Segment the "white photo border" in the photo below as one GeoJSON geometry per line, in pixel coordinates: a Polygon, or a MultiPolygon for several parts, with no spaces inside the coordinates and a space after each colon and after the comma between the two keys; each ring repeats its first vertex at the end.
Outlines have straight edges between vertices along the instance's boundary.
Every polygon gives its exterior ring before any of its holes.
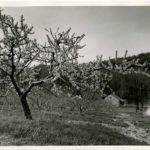
{"type": "MultiPolygon", "coordinates": [[[[150,6],[150,0],[0,0],[0,7],[23,7],[42,6],[150,6]]],[[[127,146],[124,145],[120,146],[0,146],[0,150],[41,150],[150,150],[150,147],[148,146],[127,146]]]]}

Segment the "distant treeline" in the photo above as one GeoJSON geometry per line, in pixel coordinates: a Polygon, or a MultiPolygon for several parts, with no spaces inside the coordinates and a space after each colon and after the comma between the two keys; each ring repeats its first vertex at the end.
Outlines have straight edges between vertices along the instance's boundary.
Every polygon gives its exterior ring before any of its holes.
{"type": "MultiPolygon", "coordinates": [[[[139,74],[135,73],[125,75],[117,73],[114,73],[113,78],[110,83],[110,85],[113,90],[116,94],[122,98],[127,99],[128,103],[136,103],[137,100],[141,101],[145,102],[144,103],[149,101],[150,93],[150,78],[145,75],[138,73],[139,74]]],[[[127,60],[139,59],[140,64],[145,62],[150,63],[150,53],[141,53],[141,54],[128,57],[127,56],[127,60]]],[[[148,69],[147,72],[150,73],[150,65],[148,65],[148,69]]],[[[122,61],[121,60],[122,58],[117,59],[118,63],[122,61]]],[[[114,61],[113,59],[112,61],[114,61]]]]}
{"type": "Polygon", "coordinates": [[[143,101],[143,103],[147,102],[149,101],[150,93],[150,78],[144,75],[139,73],[140,74],[135,74],[135,73],[124,75],[117,73],[115,73],[113,77],[113,78],[110,83],[110,87],[112,88],[116,95],[117,95],[122,98],[127,100],[128,104],[135,103],[136,103],[138,99],[138,101],[143,101]]]}
{"type": "MultiPolygon", "coordinates": [[[[150,73],[150,56],[150,52],[146,52],[148,53],[140,53],[140,54],[127,57],[125,58],[129,61],[131,61],[139,59],[139,63],[142,64],[145,62],[147,62],[149,65],[148,64],[148,68],[147,72],[150,73]]],[[[123,58],[121,57],[119,58],[117,58],[117,63],[120,64],[121,64],[123,58]]],[[[115,62],[116,64],[116,60],[115,59],[111,59],[111,62],[114,63],[115,62]]],[[[104,61],[104,62],[108,62],[106,61],[108,60],[104,61]]]]}

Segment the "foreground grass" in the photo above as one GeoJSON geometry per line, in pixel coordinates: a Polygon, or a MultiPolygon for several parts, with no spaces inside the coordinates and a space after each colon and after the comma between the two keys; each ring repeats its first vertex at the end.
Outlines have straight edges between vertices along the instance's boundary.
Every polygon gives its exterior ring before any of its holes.
{"type": "MultiPolygon", "coordinates": [[[[134,115],[133,111],[125,109],[120,108],[119,110],[115,108],[106,105],[100,101],[95,104],[94,110],[90,110],[81,114],[76,111],[54,109],[50,110],[47,109],[46,113],[43,112],[44,108],[40,110],[34,110],[35,107],[31,108],[34,120],[30,121],[26,120],[22,111],[22,109],[19,103],[16,107],[10,108],[6,104],[4,108],[2,104],[0,107],[0,135],[10,136],[10,141],[7,145],[146,145],[146,143],[137,141],[138,140],[133,139],[121,134],[114,129],[107,128],[100,125],[80,124],[67,123],[66,120],[70,120],[85,121],[97,123],[104,123],[118,126],[123,127],[127,127],[128,125],[122,121],[113,121],[118,113],[122,113],[126,112],[132,115],[134,115]]],[[[63,105],[66,106],[65,102],[64,105],[60,99],[52,99],[54,103],[53,102],[53,107],[59,107],[63,105]]],[[[136,120],[139,119],[138,123],[140,123],[141,118],[138,114],[136,120]]],[[[148,126],[149,121],[148,120],[146,126],[148,126]]],[[[65,101],[65,97],[64,99],[63,103],[65,101]]],[[[142,126],[143,119],[141,123],[142,126]]],[[[147,119],[145,118],[144,122],[147,119]]]]}
{"type": "Polygon", "coordinates": [[[127,137],[112,129],[107,128],[99,125],[93,125],[87,124],[85,125],[81,124],[74,125],[76,124],[69,124],[63,119],[58,118],[60,119],[54,117],[50,119],[38,119],[30,121],[24,119],[18,115],[19,116],[8,117],[4,117],[4,116],[0,118],[0,134],[3,135],[3,134],[11,136],[13,140],[11,141],[9,145],[146,145],[146,143],[137,141],[131,138],[127,137]]]}

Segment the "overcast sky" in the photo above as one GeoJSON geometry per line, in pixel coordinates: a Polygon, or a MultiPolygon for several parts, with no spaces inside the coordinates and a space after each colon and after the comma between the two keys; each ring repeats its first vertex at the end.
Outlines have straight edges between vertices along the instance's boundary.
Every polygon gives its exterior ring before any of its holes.
{"type": "Polygon", "coordinates": [[[9,14],[17,19],[23,14],[25,18],[27,23],[34,26],[35,35],[39,42],[43,43],[46,39],[46,32],[43,28],[52,28],[54,32],[59,26],[61,30],[66,30],[70,27],[72,28],[72,32],[74,32],[78,35],[84,33],[86,36],[82,42],[82,43],[87,45],[84,49],[80,50],[80,54],[84,56],[84,58],[80,59],[80,62],[87,62],[95,59],[97,54],[102,55],[103,53],[104,59],[111,57],[115,56],[115,51],[118,50],[119,56],[123,56],[125,51],[128,50],[128,55],[138,54],[142,52],[149,52],[150,48],[150,7],[134,7],[130,6],[126,7],[121,6],[119,7],[109,6],[77,7],[73,6],[63,7],[56,7],[53,6],[49,7],[14,7],[4,8],[4,13],[9,14]]]}

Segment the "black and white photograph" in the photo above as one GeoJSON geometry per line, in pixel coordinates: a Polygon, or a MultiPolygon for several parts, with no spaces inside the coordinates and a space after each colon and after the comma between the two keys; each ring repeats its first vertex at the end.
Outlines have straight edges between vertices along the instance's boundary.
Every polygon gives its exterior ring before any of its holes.
{"type": "Polygon", "coordinates": [[[150,145],[150,6],[58,6],[0,6],[0,146],[93,146],[111,145],[120,146],[146,146],[150,145]]]}

